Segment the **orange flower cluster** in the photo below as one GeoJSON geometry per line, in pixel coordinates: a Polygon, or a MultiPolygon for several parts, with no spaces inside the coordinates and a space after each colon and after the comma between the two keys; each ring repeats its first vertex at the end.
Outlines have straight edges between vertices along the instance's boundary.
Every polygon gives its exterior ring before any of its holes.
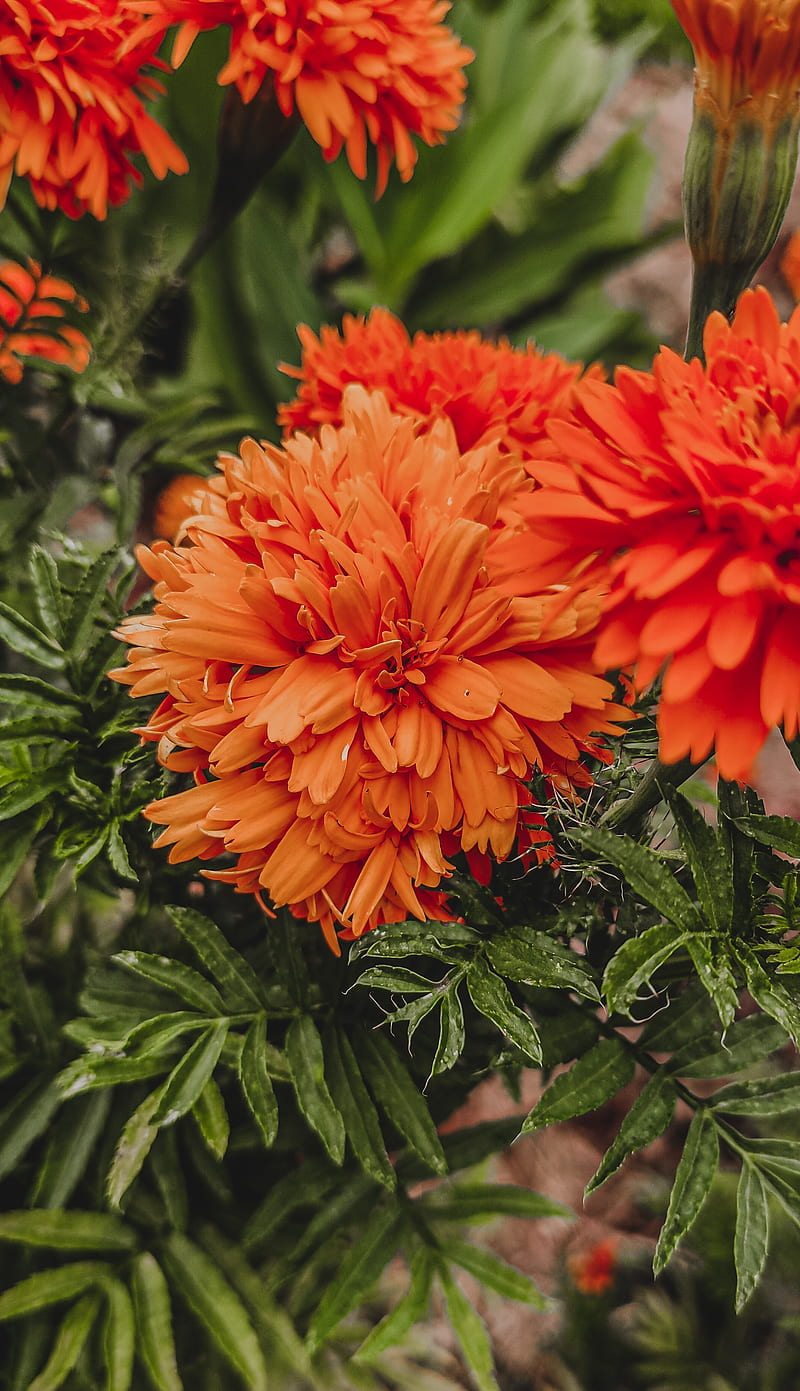
{"type": "Polygon", "coordinates": [[[72,304],[83,313],[89,306],[66,281],[44,274],[36,262],[29,260],[26,267],[13,262],[0,264],[0,375],[15,385],[23,376],[23,358],[35,357],[66,365],[76,372],[82,372],[88,364],[91,346],[85,335],[72,325],[63,322],[65,304],[72,304]]]}
{"type": "Polygon", "coordinates": [[[697,105],[724,121],[757,112],[775,125],[789,112],[796,112],[800,93],[800,0],[671,0],[674,11],[693,47],[696,63],[695,98],[697,105]]]}
{"type": "Polygon", "coordinates": [[[586,1250],[570,1253],[567,1262],[567,1268],[571,1281],[583,1295],[596,1296],[606,1293],[614,1284],[617,1270],[619,1241],[618,1237],[609,1237],[586,1250]]]}
{"type": "MultiPolygon", "coordinates": [[[[428,424],[445,417],[451,421],[462,451],[496,441],[503,450],[525,461],[550,452],[546,427],[549,419],[567,415],[573,389],[582,365],[570,363],[555,353],[543,354],[530,345],[524,350],[514,348],[505,340],[493,344],[476,332],[417,333],[411,341],[403,323],[386,309],[375,308],[367,319],[345,315],[341,332],[325,326],[318,337],[304,324],[297,330],[303,350],[301,368],[283,365],[283,372],[301,381],[295,400],[280,407],[278,421],[287,433],[296,429],[316,432],[323,423],[341,423],[343,395],[348,384],[357,383],[385,393],[393,410],[428,424]]],[[[598,367],[589,372],[599,376],[598,367]]]]}
{"type": "Polygon", "coordinates": [[[196,787],[149,805],[146,815],[166,828],[156,844],[172,846],[171,860],[213,859],[227,850],[236,862],[212,875],[320,923],[334,949],[338,927],[355,936],[382,922],[444,915],[439,884],[453,871],[449,856],[458,850],[504,859],[515,849],[531,769],[540,768],[559,791],[590,783],[580,755],[602,753],[596,735],[618,732],[612,721],[625,716],[591,666],[592,631],[600,609],[597,594],[546,589],[521,599],[508,579],[502,553],[514,526],[524,526],[513,499],[531,485],[519,465],[493,445],[462,453],[447,419],[419,432],[412,420],[393,413],[383,397],[353,386],[345,397],[342,427],[323,426],[318,440],[298,433],[282,449],[245,440],[240,456],[222,459],[227,512],[186,518],[187,541],[175,547],[160,541],[139,557],[156,584],[154,614],[125,620],[119,635],[131,645],[128,667],[113,674],[137,695],[167,693],[141,734],[159,743],[159,758],[168,769],[194,772],[196,787]]]}
{"type": "Polygon", "coordinates": [[[545,486],[523,501],[543,562],[580,567],[591,553],[610,566],[611,586],[595,654],[601,670],[634,666],[636,689],[646,689],[666,667],[657,716],[662,760],[670,763],[688,755],[699,762],[715,748],[719,772],[726,779],[744,778],[770,728],[781,724],[788,739],[795,738],[800,722],[800,331],[800,309],[782,326],[768,293],[762,288],[742,294],[732,325],[718,312],[709,317],[705,332],[705,368],[697,358],[688,363],[662,347],[650,373],[620,368],[614,386],[589,381],[580,390],[573,425],[556,421],[551,429],[564,457],[537,470],[545,486]]]}
{"type": "Polygon", "coordinates": [[[129,156],[142,153],[157,177],[185,172],[189,165],[170,137],[145,110],[142,102],[160,90],[159,84],[143,70],[148,66],[164,66],[155,60],[156,38],[135,43],[122,52],[141,22],[133,9],[114,0],[5,0],[0,17],[0,199],[4,200],[13,173],[28,179],[38,204],[77,217],[88,211],[102,220],[109,204],[116,205],[127,199],[132,183],[141,183],[141,176],[129,156]]]}
{"type": "Polygon", "coordinates": [[[411,177],[418,156],[411,137],[416,135],[429,145],[439,144],[456,126],[467,83],[462,69],[474,57],[441,22],[450,5],[439,0],[134,0],[135,7],[149,16],[141,32],[146,37],[159,36],[172,24],[181,24],[172,56],[178,66],[201,31],[228,25],[231,31],[229,56],[217,79],[222,85],[235,84],[244,102],[250,102],[268,78],[273,84],[278,105],[287,119],[296,109],[327,160],[334,160],[343,148],[356,176],[365,178],[368,139],[376,148],[378,164],[377,193],[383,192],[393,160],[404,182],[411,177]]]}

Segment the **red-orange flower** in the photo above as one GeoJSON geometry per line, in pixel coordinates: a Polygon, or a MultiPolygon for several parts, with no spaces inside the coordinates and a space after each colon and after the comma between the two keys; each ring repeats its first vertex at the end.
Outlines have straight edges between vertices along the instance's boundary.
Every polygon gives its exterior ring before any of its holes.
{"type": "Polygon", "coordinates": [[[721,120],[757,112],[775,126],[789,112],[796,112],[800,96],[800,0],[671,0],[674,11],[694,50],[696,65],[695,99],[699,108],[705,109],[721,120]]]}
{"type": "Polygon", "coordinates": [[[324,326],[318,337],[304,324],[297,330],[303,349],[301,367],[282,366],[285,373],[300,380],[296,398],[279,408],[279,422],[287,433],[295,429],[317,431],[322,423],[341,423],[343,393],[350,382],[384,392],[394,411],[427,423],[446,417],[452,422],[461,450],[496,441],[502,449],[524,461],[550,451],[546,430],[547,419],[568,413],[572,390],[582,368],[554,353],[542,353],[531,345],[516,350],[505,339],[497,343],[484,340],[478,332],[417,333],[412,341],[400,320],[387,310],[376,307],[367,319],[345,315],[341,332],[324,326]]]}
{"type": "Polygon", "coordinates": [[[614,1283],[617,1265],[619,1238],[611,1237],[598,1242],[587,1250],[571,1253],[568,1258],[567,1267],[572,1282],[581,1293],[592,1296],[600,1295],[608,1291],[614,1283]]]}
{"type": "Polygon", "coordinates": [[[225,481],[218,477],[206,478],[194,474],[182,473],[172,478],[158,493],[153,511],[152,533],[155,538],[177,542],[183,538],[189,519],[202,513],[211,513],[223,518],[227,515],[225,481]]]}
{"type": "Polygon", "coordinates": [[[139,558],[156,582],[154,614],[125,620],[120,635],[132,645],[127,668],[114,674],[138,695],[167,694],[141,733],[159,744],[159,758],[169,769],[194,772],[196,786],[147,807],[148,817],[167,828],[156,843],[172,845],[172,861],[234,854],[234,866],[214,873],[246,893],[265,890],[275,904],[322,924],[333,945],[337,924],[355,936],[382,921],[443,916],[439,885],[453,870],[448,856],[459,849],[506,858],[516,845],[521,807],[530,802],[524,781],[537,766],[562,793],[591,780],[579,760],[623,712],[610,703],[611,688],[591,668],[592,629],[600,607],[596,595],[548,590],[521,599],[497,572],[514,517],[513,498],[528,483],[520,466],[491,446],[462,454],[447,420],[424,432],[390,411],[383,397],[350,388],[342,427],[323,427],[318,441],[297,433],[282,449],[245,440],[239,457],[223,458],[228,515],[189,517],[185,544],[157,543],[139,558]]]}
{"type": "Polygon", "coordinates": [[[696,358],[688,364],[663,347],[650,373],[620,368],[614,386],[590,382],[580,390],[575,424],[553,423],[552,432],[563,453],[562,461],[537,469],[546,485],[523,502],[543,559],[580,565],[594,552],[611,561],[611,586],[596,652],[601,669],[634,666],[636,689],[645,689],[665,669],[658,714],[661,759],[669,763],[688,755],[699,762],[714,748],[722,777],[744,779],[771,726],[782,725],[788,739],[796,736],[800,719],[800,317],[800,310],[783,326],[768,293],[762,288],[742,294],[732,325],[720,314],[711,315],[705,330],[706,367],[696,358]]]}
{"type": "Polygon", "coordinates": [[[273,80],[278,104],[287,118],[296,110],[329,161],[344,148],[354,173],[365,178],[367,141],[377,148],[379,194],[383,190],[393,160],[404,182],[410,178],[418,155],[410,136],[416,135],[429,145],[439,144],[456,125],[466,86],[463,69],[473,56],[441,22],[450,5],[439,0],[135,0],[136,7],[150,16],[143,33],[162,33],[171,24],[181,24],[172,59],[179,65],[199,32],[225,25],[231,29],[229,58],[218,76],[221,84],[235,83],[245,103],[251,101],[268,76],[273,80]]]}
{"type": "Polygon", "coordinates": [[[64,322],[65,304],[73,304],[80,312],[89,308],[68,282],[49,275],[43,275],[38,264],[30,259],[26,267],[10,261],[0,264],[0,374],[9,382],[18,383],[23,374],[23,358],[32,357],[66,365],[76,372],[82,372],[89,363],[90,345],[85,335],[72,325],[64,322]]]}
{"type": "Polygon", "coordinates": [[[142,153],[157,177],[185,172],[188,163],[169,136],[146,111],[142,102],[160,90],[159,84],[143,70],[148,66],[164,67],[155,58],[157,38],[145,39],[121,50],[141,24],[135,10],[115,0],[6,0],[0,21],[0,202],[4,198],[13,173],[28,179],[37,202],[76,217],[87,211],[103,219],[109,206],[126,200],[132,183],[141,183],[141,176],[129,157],[142,153]]]}

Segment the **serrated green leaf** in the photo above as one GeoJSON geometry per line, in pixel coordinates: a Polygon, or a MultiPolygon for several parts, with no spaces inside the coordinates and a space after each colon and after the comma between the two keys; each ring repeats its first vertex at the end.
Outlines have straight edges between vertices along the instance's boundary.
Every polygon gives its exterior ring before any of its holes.
{"type": "Polygon", "coordinates": [[[39,616],[46,632],[59,642],[62,637],[62,629],[64,598],[56,561],[50,553],[38,545],[33,545],[29,553],[28,564],[39,616]]]}
{"type": "Polygon", "coordinates": [[[115,549],[98,556],[85,573],[72,597],[64,622],[64,647],[75,660],[82,655],[93,632],[95,622],[108,598],[108,585],[113,571],[119,565],[121,558],[120,552],[115,549]]]}
{"type": "Polygon", "coordinates": [[[230,1123],[222,1094],[213,1077],[209,1077],[192,1108],[192,1113],[205,1142],[211,1152],[217,1160],[221,1160],[226,1152],[230,1136],[230,1123]]]}
{"type": "Polygon", "coordinates": [[[194,910],[180,907],[168,907],[167,911],[174,924],[190,945],[211,976],[225,1003],[237,1012],[261,1011],[267,1002],[260,982],[249,963],[231,947],[218,927],[212,922],[194,910]]]}
{"type": "MultiPolygon", "coordinates": [[[[127,1033],[124,1044],[125,1053],[136,1060],[148,1058],[153,1055],[166,1055],[170,1053],[173,1044],[187,1033],[208,1028],[214,1021],[191,1011],[176,1010],[171,1013],[156,1015],[136,1025],[127,1033]]],[[[161,1065],[165,1071],[170,1065],[164,1056],[161,1065]]]]}
{"type": "Polygon", "coordinates": [[[166,1064],[163,1058],[157,1056],[138,1058],[108,1058],[90,1062],[86,1059],[79,1059],[61,1072],[55,1080],[63,1100],[97,1088],[146,1080],[164,1072],[166,1064]]]}
{"type": "Polygon", "coordinates": [[[102,1285],[112,1273],[111,1268],[106,1262],[73,1262],[56,1269],[39,1271],[0,1294],[0,1321],[22,1317],[82,1294],[95,1285],[102,1285]]]}
{"type": "Polygon", "coordinates": [[[441,998],[441,992],[438,988],[427,994],[419,995],[405,1005],[388,1014],[384,1022],[391,1027],[398,1023],[405,1022],[408,1026],[408,1045],[410,1051],[412,1041],[417,1029],[424,1019],[439,1005],[441,998]]]}
{"type": "Polygon", "coordinates": [[[764,1012],[774,1018],[792,1039],[796,1046],[800,1047],[800,1000],[791,993],[788,988],[779,982],[770,978],[753,952],[742,944],[737,944],[737,951],[744,966],[748,990],[756,1002],[764,1012]]]}
{"type": "Polygon", "coordinates": [[[544,1311],[550,1303],[529,1277],[500,1259],[487,1249],[462,1240],[450,1238],[446,1248],[447,1257],[469,1273],[482,1284],[506,1298],[530,1305],[544,1311]]]}
{"type": "Polygon", "coordinates": [[[64,652],[55,642],[21,615],[4,603],[0,602],[0,639],[14,651],[40,665],[53,669],[62,668],[64,663],[64,652]]]}
{"type": "Polygon", "coordinates": [[[42,1208],[59,1208],[65,1206],[85,1171],[91,1154],[103,1131],[111,1100],[111,1091],[100,1091],[81,1098],[77,1098],[62,1109],[49,1140],[47,1152],[31,1198],[33,1205],[42,1208]]]}
{"type": "Polygon", "coordinates": [[[745,1147],[754,1162],[771,1169],[777,1168],[786,1172],[800,1175],[800,1150],[795,1139],[764,1139],[740,1136],[739,1143],[745,1147]]]}
{"type": "Polygon", "coordinates": [[[732,1023],[739,1006],[739,991],[731,966],[726,944],[721,941],[692,935],[687,940],[687,947],[700,980],[715,1004],[723,1029],[727,1029],[732,1023]]]}
{"type": "Polygon", "coordinates": [[[428,1220],[436,1219],[461,1224],[495,1220],[500,1217],[528,1218],[557,1217],[574,1221],[574,1214],[562,1204],[543,1195],[515,1185],[488,1183],[461,1183],[445,1185],[416,1199],[426,1210],[428,1220]]]}
{"type": "Polygon", "coordinates": [[[767,1191],[763,1178],[756,1166],[744,1160],[737,1191],[737,1209],[734,1245],[734,1258],[737,1275],[736,1310],[739,1314],[754,1292],[763,1271],[768,1250],[769,1222],[767,1191]]]}
{"type": "Polygon", "coordinates": [[[359,1036],[358,1055],[362,1072],[375,1100],[401,1135],[405,1138],[425,1164],[435,1173],[443,1174],[448,1170],[439,1137],[427,1106],[407,1070],[390,1043],[380,1035],[363,1033],[359,1036]]]}
{"type": "Polygon", "coordinates": [[[163,1248],[163,1263],[168,1276],[191,1311],[204,1327],[223,1357],[244,1379],[249,1391],[267,1391],[267,1375],[262,1352],[250,1319],[240,1299],[214,1262],[196,1245],[181,1233],[171,1232],[166,1239],[163,1248]]]}
{"type": "Polygon", "coordinates": [[[245,1099],[267,1148],[271,1147],[277,1135],[279,1120],[278,1107],[266,1062],[266,1017],[260,1013],[250,1026],[244,1039],[239,1068],[239,1078],[245,1099]]]}
{"type": "Polygon", "coordinates": [[[183,1385],[178,1371],[172,1321],[172,1313],[167,1283],[159,1264],[150,1252],[142,1252],[133,1262],[131,1280],[138,1352],[154,1391],[183,1391],[183,1385]]]}
{"type": "Polygon", "coordinates": [[[520,1135],[546,1125],[569,1119],[596,1109],[620,1091],[633,1077],[635,1066],[633,1059],[620,1039],[603,1039],[573,1064],[569,1071],[561,1074],[553,1081],[523,1122],[520,1135]]]}
{"type": "Polygon", "coordinates": [[[735,817],[734,824],[743,834],[781,853],[796,859],[800,858],[800,824],[792,818],[773,815],[752,815],[745,817],[735,817]]]}
{"type": "Polygon", "coordinates": [[[371,967],[362,973],[356,982],[357,985],[369,988],[400,992],[425,993],[432,991],[438,983],[422,976],[417,973],[402,967],[371,967]]]}
{"type": "Polygon", "coordinates": [[[300,1015],[293,1020],[287,1032],[285,1051],[292,1082],[300,1109],[311,1126],[316,1131],[332,1160],[340,1166],[344,1156],[345,1130],[342,1118],[331,1097],[325,1078],[324,1057],[320,1035],[310,1015],[300,1015]]]}
{"type": "Polygon", "coordinates": [[[29,711],[32,705],[37,708],[51,707],[58,712],[67,709],[77,711],[80,707],[80,700],[72,691],[64,690],[38,677],[21,673],[1,673],[0,678],[0,703],[23,707],[29,711]]]}
{"type": "Polygon", "coordinates": [[[61,1386],[75,1366],[91,1331],[100,1306],[100,1295],[92,1293],[85,1295],[72,1306],[62,1322],[46,1364],[40,1373],[29,1383],[27,1391],[56,1391],[61,1386]]]}
{"type": "Polygon", "coordinates": [[[20,870],[30,855],[37,837],[47,819],[47,809],[34,811],[27,815],[21,815],[14,820],[14,824],[3,833],[3,856],[0,865],[0,898],[4,895],[14,882],[20,870]]]}
{"type": "Polygon", "coordinates": [[[462,1053],[465,1042],[465,1033],[463,1009],[458,992],[462,977],[459,972],[458,980],[453,981],[441,997],[439,1019],[439,1036],[436,1050],[431,1068],[431,1076],[435,1076],[449,1070],[455,1065],[462,1053]]]}
{"type": "Polygon", "coordinates": [[[40,711],[33,715],[16,720],[9,720],[0,727],[0,744],[9,744],[18,743],[26,747],[44,743],[50,744],[59,739],[75,740],[79,736],[81,731],[78,712],[74,710],[65,710],[63,706],[58,710],[40,711]]]}
{"type": "Polygon", "coordinates": [[[362,1233],[345,1255],[337,1271],[328,1284],[311,1321],[306,1341],[309,1350],[313,1352],[320,1348],[345,1316],[363,1302],[394,1253],[397,1234],[403,1218],[400,1209],[393,1204],[375,1209],[365,1224],[362,1233]]]}
{"type": "Polygon", "coordinates": [[[466,1365],[480,1391],[500,1391],[494,1373],[494,1363],[490,1339],[484,1323],[451,1274],[443,1263],[438,1271],[446,1303],[448,1315],[462,1349],[466,1365]]]}
{"type": "Polygon", "coordinates": [[[485,956],[500,976],[535,987],[571,990],[593,1001],[600,999],[589,965],[566,947],[541,932],[516,928],[492,939],[485,947],[485,956]]]}
{"type": "Polygon", "coordinates": [[[626,1014],[641,988],[674,953],[687,942],[689,936],[687,932],[676,933],[675,927],[670,923],[652,926],[640,935],[622,942],[608,963],[603,980],[603,991],[608,1002],[609,1011],[626,1014]]]}
{"type": "Polygon", "coordinates": [[[48,1209],[33,1209],[0,1214],[0,1240],[67,1251],[91,1251],[101,1253],[128,1253],[136,1244],[136,1236],[133,1230],[116,1217],[109,1214],[48,1209]]]}
{"type": "Polygon", "coordinates": [[[750,1115],[771,1115],[795,1113],[800,1109],[800,1073],[789,1073],[780,1075],[732,1084],[721,1089],[708,1100],[713,1109],[729,1114],[750,1115]]]}
{"type": "MultiPolygon", "coordinates": [[[[149,1157],[149,1168],[170,1226],[178,1231],[186,1231],[189,1207],[184,1162],[179,1153],[175,1128],[166,1127],[159,1132],[149,1157]]],[[[226,1204],[230,1196],[219,1176],[220,1166],[208,1158],[206,1148],[199,1146],[192,1146],[190,1151],[192,1167],[200,1173],[207,1187],[226,1204]]]]}
{"type": "Polygon", "coordinates": [[[15,1098],[0,1114],[0,1179],[12,1171],[30,1146],[47,1128],[63,1098],[55,1082],[49,1079],[43,1083],[39,1078],[19,1092],[15,1098]]]}
{"type": "Polygon", "coordinates": [[[126,845],[118,822],[112,822],[109,827],[109,831],[107,843],[107,851],[109,862],[115,874],[125,883],[138,884],[138,877],[131,863],[126,845]]]}
{"type": "Polygon", "coordinates": [[[618,1132],[585,1190],[586,1197],[603,1184],[621,1165],[627,1156],[643,1148],[661,1135],[671,1121],[676,1101],[676,1091],[674,1083],[668,1073],[662,1070],[650,1078],[624,1118],[618,1132]]]}
{"type": "Polygon", "coordinates": [[[467,987],[473,1003],[478,1011],[493,1022],[510,1041],[523,1052],[534,1065],[539,1065],[542,1060],[541,1040],[531,1018],[515,1004],[505,982],[478,956],[469,966],[467,972],[467,987]]]}
{"type": "Polygon", "coordinates": [[[707,1110],[699,1109],[694,1116],[688,1132],[672,1189],[666,1216],[658,1241],[653,1263],[654,1275],[659,1275],[670,1259],[678,1243],[691,1227],[703,1204],[716,1174],[719,1155],[719,1143],[713,1119],[707,1110]]]}
{"type": "Polygon", "coordinates": [[[659,855],[627,836],[599,827],[587,827],[577,829],[571,833],[580,844],[616,867],[632,890],[673,924],[684,931],[702,930],[702,924],[694,904],[659,855]]]}
{"type": "Polygon", "coordinates": [[[717,1035],[711,1035],[690,1041],[676,1052],[669,1065],[671,1073],[678,1076],[706,1078],[727,1076],[743,1070],[764,1059],[787,1043],[787,1036],[784,1030],[766,1014],[755,1014],[735,1022],[726,1032],[724,1041],[717,1035]]]}
{"type": "Polygon", "coordinates": [[[153,1123],[159,1126],[172,1124],[189,1110],[196,1102],[217,1064],[229,1027],[227,1020],[220,1020],[207,1029],[196,1041],[172,1071],[164,1085],[160,1101],[153,1118],[153,1123]]]}
{"type": "Polygon", "coordinates": [[[396,1175],[387,1155],[377,1112],[363,1080],[356,1056],[343,1029],[334,1028],[326,1032],[324,1046],[327,1078],[333,1100],[343,1118],[347,1139],[357,1160],[367,1175],[391,1191],[396,1187],[396,1175]]]}
{"type": "Polygon", "coordinates": [[[247,1221],[242,1234],[242,1246],[246,1253],[269,1241],[273,1235],[294,1212],[305,1207],[317,1210],[327,1203],[333,1192],[341,1186],[341,1175],[322,1159],[310,1158],[279,1180],[247,1221]]]}
{"type": "Polygon", "coordinates": [[[730,930],[733,912],[731,847],[727,837],[707,821],[700,811],[675,789],[665,785],[664,792],[675,822],[682,848],[689,864],[700,904],[709,926],[715,932],[723,936],[730,930]]]}
{"type": "Polygon", "coordinates": [[[40,805],[55,793],[64,793],[67,774],[65,764],[56,764],[45,770],[35,771],[21,783],[12,786],[0,799],[0,821],[5,821],[15,818],[32,807],[40,805]]]}
{"type": "Polygon", "coordinates": [[[117,1279],[110,1279],[103,1285],[107,1303],[107,1310],[103,1340],[104,1357],[106,1373],[106,1391],[129,1391],[132,1379],[135,1337],[134,1312],[130,1296],[124,1284],[117,1279]]]}
{"type": "Polygon", "coordinates": [[[640,1043],[652,1052],[672,1052],[712,1033],[715,1028],[716,1012],[705,990],[697,979],[693,978],[661,1008],[657,1007],[642,1031],[640,1043]]]}
{"type": "Polygon", "coordinates": [[[421,935],[418,924],[415,920],[410,923],[399,923],[376,928],[350,944],[350,961],[354,962],[363,956],[394,958],[399,957],[436,955],[439,950],[477,945],[481,940],[480,934],[463,923],[434,921],[427,923],[425,933],[421,935]]]}
{"type": "Polygon", "coordinates": [[[410,1283],[407,1291],[390,1312],[372,1329],[354,1355],[354,1360],[367,1362],[379,1358],[388,1348],[401,1344],[413,1326],[425,1316],[429,1302],[432,1282],[436,1267],[432,1251],[426,1246],[419,1246],[410,1261],[410,1283]]]}
{"type": "Polygon", "coordinates": [[[163,1088],[159,1088],[148,1095],[130,1116],[123,1129],[110,1166],[106,1183],[107,1195],[112,1206],[118,1208],[124,1195],[141,1170],[158,1134],[158,1128],[153,1119],[160,1103],[163,1088]]]}

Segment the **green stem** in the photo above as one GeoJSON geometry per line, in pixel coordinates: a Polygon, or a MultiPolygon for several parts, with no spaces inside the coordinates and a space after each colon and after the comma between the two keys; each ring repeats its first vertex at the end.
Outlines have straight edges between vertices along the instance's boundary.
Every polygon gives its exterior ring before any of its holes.
{"type": "Polygon", "coordinates": [[[616,830],[636,818],[643,819],[663,798],[663,788],[668,787],[677,787],[687,780],[700,764],[687,757],[674,764],[665,765],[658,758],[651,763],[638,786],[630,796],[614,804],[600,819],[598,824],[616,830]]]}

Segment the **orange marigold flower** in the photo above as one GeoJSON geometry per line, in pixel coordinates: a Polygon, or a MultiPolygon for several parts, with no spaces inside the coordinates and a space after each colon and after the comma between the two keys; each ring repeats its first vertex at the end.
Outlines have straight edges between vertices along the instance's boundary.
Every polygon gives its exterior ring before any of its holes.
{"type": "Polygon", "coordinates": [[[588,1249],[570,1254],[567,1261],[568,1274],[573,1283],[580,1292],[586,1295],[596,1296],[606,1292],[613,1286],[616,1271],[619,1242],[618,1238],[611,1237],[597,1243],[588,1249]]]}
{"type": "Polygon", "coordinates": [[[42,273],[41,267],[30,259],[26,267],[10,261],[0,264],[0,374],[11,383],[19,382],[23,374],[22,358],[34,357],[69,366],[74,372],[82,372],[88,364],[91,349],[88,339],[75,326],[62,322],[65,313],[64,304],[71,304],[84,313],[88,305],[66,281],[42,273]]]}
{"type": "Polygon", "coordinates": [[[786,114],[797,112],[800,93],[800,0],[671,0],[674,11],[693,47],[696,64],[696,102],[723,120],[745,111],[768,117],[770,124],[777,125],[786,114]]]}
{"type": "Polygon", "coordinates": [[[182,473],[172,478],[158,494],[153,511],[152,533],[155,538],[176,542],[182,540],[189,520],[201,513],[211,513],[223,518],[227,516],[224,481],[218,477],[204,478],[196,474],[182,473]]]}
{"type": "MultiPolygon", "coordinates": [[[[401,321],[386,309],[375,308],[367,319],[345,315],[341,332],[332,327],[323,327],[318,338],[305,324],[297,329],[303,350],[301,367],[282,366],[284,373],[301,381],[295,399],[279,408],[279,423],[287,434],[293,430],[317,431],[322,423],[341,423],[343,395],[348,384],[357,383],[386,395],[394,411],[428,423],[446,417],[451,421],[462,451],[496,441],[503,450],[525,461],[551,451],[545,425],[553,415],[567,414],[573,388],[583,365],[570,363],[555,353],[542,353],[531,345],[517,350],[504,339],[497,343],[484,340],[477,331],[417,333],[412,341],[401,321]]],[[[590,375],[598,375],[601,369],[592,367],[590,375]]]]}
{"type": "Polygon", "coordinates": [[[410,136],[416,135],[429,145],[439,144],[456,127],[466,85],[463,69],[473,56],[441,21],[450,5],[439,0],[135,0],[135,7],[150,16],[142,32],[148,35],[162,33],[169,25],[180,24],[172,61],[179,65],[199,32],[227,24],[231,31],[229,56],[218,77],[221,84],[236,84],[244,102],[251,101],[269,75],[280,109],[287,118],[297,109],[327,161],[335,159],[344,147],[350,166],[359,178],[365,178],[367,140],[377,148],[379,195],[384,189],[393,160],[404,182],[411,177],[418,156],[410,136]]]}
{"type": "Polygon", "coordinates": [[[141,23],[135,10],[117,0],[6,0],[0,19],[0,190],[3,199],[13,174],[27,178],[38,204],[77,217],[88,211],[102,220],[109,206],[123,202],[142,177],[128,156],[142,153],[157,177],[185,172],[189,165],[170,137],[146,111],[141,102],[162,89],[144,70],[147,66],[165,67],[155,59],[158,38],[145,39],[121,51],[141,23]]]}
{"type": "Polygon", "coordinates": [[[663,347],[650,373],[620,368],[614,386],[590,382],[580,390],[575,423],[551,426],[564,458],[538,470],[546,486],[523,501],[544,559],[581,564],[593,552],[610,561],[611,585],[596,652],[600,669],[633,666],[636,689],[646,689],[665,668],[658,718],[661,758],[669,764],[687,755],[699,762],[714,748],[721,777],[744,779],[770,728],[781,724],[788,739],[796,737],[800,720],[800,324],[800,309],[782,326],[766,289],[743,293],[732,324],[715,312],[705,329],[705,368],[697,358],[687,363],[663,347]]]}
{"type": "Polygon", "coordinates": [[[425,432],[390,410],[383,396],[352,387],[345,402],[343,426],[322,428],[319,440],[298,433],[282,448],[245,440],[239,457],[222,458],[228,514],[190,517],[184,544],[157,543],[139,558],[156,583],[154,614],[125,620],[119,635],[132,645],[127,668],[112,674],[139,695],[167,694],[140,734],[155,742],[165,767],[194,773],[196,786],[147,807],[149,819],[167,827],[156,843],[170,846],[173,862],[232,853],[236,863],[212,875],[320,922],[335,947],[337,926],[355,936],[384,921],[444,916],[440,885],[453,870],[448,856],[460,849],[505,859],[515,846],[527,776],[540,767],[561,793],[591,782],[580,755],[604,752],[596,736],[616,732],[610,686],[591,669],[592,630],[600,608],[596,594],[546,590],[523,599],[496,573],[512,520],[515,491],[529,485],[520,467],[491,446],[462,454],[448,420],[425,432]]]}

